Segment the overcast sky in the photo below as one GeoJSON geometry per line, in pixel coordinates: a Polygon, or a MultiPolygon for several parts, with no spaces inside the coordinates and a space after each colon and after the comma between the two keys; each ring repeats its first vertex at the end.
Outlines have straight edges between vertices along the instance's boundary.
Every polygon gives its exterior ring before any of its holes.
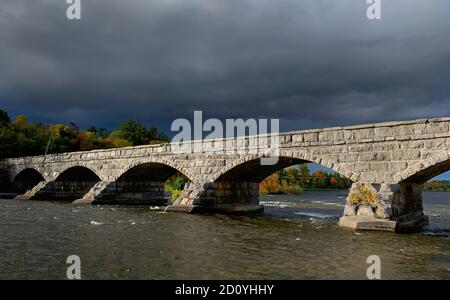
{"type": "Polygon", "coordinates": [[[122,121],[133,119],[149,124],[154,123],[169,132],[172,119],[192,116],[194,109],[203,110],[206,117],[226,118],[279,117],[282,129],[298,129],[450,115],[450,0],[382,0],[382,20],[370,21],[366,18],[367,0],[82,0],[82,21],[69,21],[66,17],[66,0],[0,0],[0,106],[14,116],[24,112],[34,121],[53,122],[76,122],[82,129],[92,124],[112,128],[122,121]]]}

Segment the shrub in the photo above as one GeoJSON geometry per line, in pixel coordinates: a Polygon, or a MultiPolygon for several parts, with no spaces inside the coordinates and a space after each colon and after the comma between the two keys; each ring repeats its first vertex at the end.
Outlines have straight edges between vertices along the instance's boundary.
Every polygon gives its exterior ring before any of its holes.
{"type": "Polygon", "coordinates": [[[368,184],[367,183],[359,185],[357,189],[351,189],[350,193],[348,196],[348,200],[350,204],[355,205],[363,205],[378,206],[379,202],[376,191],[368,184]]]}
{"type": "Polygon", "coordinates": [[[303,189],[298,185],[290,185],[285,182],[284,181],[281,187],[281,192],[288,194],[301,194],[303,193],[303,189]]]}

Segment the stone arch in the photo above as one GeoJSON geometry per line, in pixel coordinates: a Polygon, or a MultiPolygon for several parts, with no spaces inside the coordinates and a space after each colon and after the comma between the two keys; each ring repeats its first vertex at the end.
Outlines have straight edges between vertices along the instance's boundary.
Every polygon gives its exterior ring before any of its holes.
{"type": "Polygon", "coordinates": [[[41,172],[40,172],[35,168],[28,167],[23,169],[14,176],[13,181],[20,179],[20,178],[28,175],[33,176],[38,176],[41,178],[39,179],[45,180],[45,179],[41,172]]]}
{"type": "Polygon", "coordinates": [[[54,200],[73,201],[81,198],[93,187],[98,183],[101,182],[101,178],[91,169],[80,165],[69,166],[65,165],[64,171],[60,173],[56,172],[53,175],[53,179],[37,190],[30,199],[37,200],[54,200]]]}
{"type": "Polygon", "coordinates": [[[185,176],[189,181],[191,179],[185,170],[172,161],[161,158],[149,157],[139,159],[122,161],[115,169],[120,168],[120,172],[114,172],[108,176],[106,180],[99,183],[81,199],[78,203],[128,204],[138,204],[167,205],[167,200],[165,197],[165,183],[172,175],[178,172],[185,176]]]}
{"type": "Polygon", "coordinates": [[[25,168],[16,175],[13,179],[13,184],[14,190],[20,193],[23,193],[31,189],[36,186],[39,182],[45,181],[44,177],[39,171],[34,168],[25,168]]]}
{"type": "MultiPolygon", "coordinates": [[[[229,210],[233,211],[260,212],[263,208],[259,203],[259,188],[260,182],[275,172],[287,167],[303,163],[315,162],[327,167],[341,174],[344,169],[335,163],[328,160],[324,160],[309,156],[305,153],[289,151],[281,151],[277,164],[271,165],[262,165],[260,159],[264,156],[259,154],[251,155],[247,155],[234,161],[212,176],[211,182],[202,188],[205,189],[203,196],[199,195],[199,200],[193,200],[193,203],[197,202],[221,211],[225,211],[229,210]],[[208,202],[210,198],[214,199],[212,204],[208,202]]],[[[189,198],[196,198],[189,194],[189,198]]]]}
{"type": "MultiPolygon", "coordinates": [[[[264,167],[265,166],[260,166],[261,169],[266,169],[266,172],[262,172],[261,176],[256,178],[262,180],[273,173],[279,170],[292,165],[303,163],[315,163],[328,168],[353,181],[357,181],[355,173],[349,171],[343,166],[336,163],[313,156],[303,152],[281,151],[279,161],[276,165],[264,167]],[[289,160],[293,160],[290,163],[289,160]]],[[[261,154],[255,154],[253,155],[248,155],[235,160],[224,168],[212,176],[210,181],[214,182],[228,173],[231,172],[240,166],[244,166],[249,163],[256,162],[265,156],[261,154]]]]}
{"type": "Polygon", "coordinates": [[[10,176],[13,181],[15,177],[24,171],[28,169],[33,169],[39,173],[44,179],[45,180],[50,180],[51,175],[49,171],[49,168],[45,166],[40,164],[30,166],[28,165],[21,165],[10,169],[10,176]]]}
{"type": "Polygon", "coordinates": [[[82,181],[91,182],[97,182],[101,180],[101,178],[93,171],[89,168],[82,166],[74,166],[66,169],[56,177],[54,181],[57,182],[82,181]]]}
{"type": "Polygon", "coordinates": [[[396,174],[393,178],[396,183],[391,199],[392,215],[391,219],[399,222],[400,226],[405,227],[400,231],[406,231],[415,230],[429,223],[428,218],[423,212],[422,184],[430,179],[446,171],[450,170],[450,153],[447,151],[440,151],[423,160],[407,165],[406,169],[396,174]]]}
{"type": "Polygon", "coordinates": [[[74,168],[78,168],[78,170],[83,170],[92,172],[95,176],[99,178],[99,180],[103,180],[103,174],[97,169],[93,163],[80,161],[79,162],[75,162],[67,164],[63,164],[59,170],[55,171],[51,174],[51,180],[55,181],[56,180],[63,174],[68,172],[69,171],[74,170],[74,168]]]}
{"type": "Polygon", "coordinates": [[[140,166],[152,168],[153,167],[160,168],[165,171],[173,171],[172,174],[178,172],[182,174],[190,181],[192,181],[193,176],[191,176],[190,172],[186,169],[184,167],[180,166],[172,161],[166,160],[168,159],[162,158],[146,157],[146,158],[135,160],[130,163],[125,165],[122,169],[120,173],[116,174],[111,181],[115,181],[119,180],[128,173],[134,169],[139,168],[140,166]]]}
{"type": "Polygon", "coordinates": [[[408,165],[406,169],[394,175],[394,181],[397,183],[423,183],[436,176],[446,171],[450,170],[450,153],[446,151],[442,151],[428,158],[418,162],[412,165],[408,165]]]}

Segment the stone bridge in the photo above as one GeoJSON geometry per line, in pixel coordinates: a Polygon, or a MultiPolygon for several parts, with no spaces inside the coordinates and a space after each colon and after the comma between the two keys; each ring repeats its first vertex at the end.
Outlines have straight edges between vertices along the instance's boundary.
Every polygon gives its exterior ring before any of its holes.
{"type": "MultiPolygon", "coordinates": [[[[450,118],[439,118],[371,124],[289,132],[279,134],[279,158],[275,165],[264,165],[260,162],[274,146],[270,138],[262,148],[258,141],[262,136],[246,137],[216,141],[215,143],[230,143],[235,146],[235,151],[212,150],[199,153],[177,153],[171,144],[164,144],[91,151],[54,154],[42,156],[6,159],[0,162],[1,192],[14,192],[20,194],[15,198],[26,200],[43,199],[47,200],[58,199],[79,203],[114,204],[164,204],[164,182],[177,171],[189,179],[181,195],[167,210],[172,211],[241,213],[258,212],[263,209],[259,202],[259,182],[274,172],[291,165],[308,162],[316,163],[332,169],[353,182],[340,225],[363,229],[381,229],[395,231],[407,231],[417,229],[428,222],[422,207],[421,184],[433,177],[450,169],[450,118]]],[[[196,148],[201,141],[192,141],[183,143],[196,148]]]]}

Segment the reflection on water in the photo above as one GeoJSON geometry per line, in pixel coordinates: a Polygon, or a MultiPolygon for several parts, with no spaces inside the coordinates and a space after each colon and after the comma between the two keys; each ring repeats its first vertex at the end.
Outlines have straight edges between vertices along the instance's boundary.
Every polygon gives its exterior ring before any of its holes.
{"type": "Polygon", "coordinates": [[[164,213],[154,207],[98,206],[79,206],[50,202],[0,200],[0,279],[65,279],[67,256],[75,254],[81,257],[83,279],[312,279],[364,279],[367,267],[366,258],[373,254],[380,255],[382,264],[382,279],[450,279],[450,193],[424,193],[425,212],[430,216],[430,227],[422,233],[410,235],[402,235],[383,232],[355,232],[335,225],[342,214],[346,194],[342,191],[308,192],[299,196],[263,196],[261,202],[267,207],[263,216],[192,215],[177,213],[164,213]]]}

